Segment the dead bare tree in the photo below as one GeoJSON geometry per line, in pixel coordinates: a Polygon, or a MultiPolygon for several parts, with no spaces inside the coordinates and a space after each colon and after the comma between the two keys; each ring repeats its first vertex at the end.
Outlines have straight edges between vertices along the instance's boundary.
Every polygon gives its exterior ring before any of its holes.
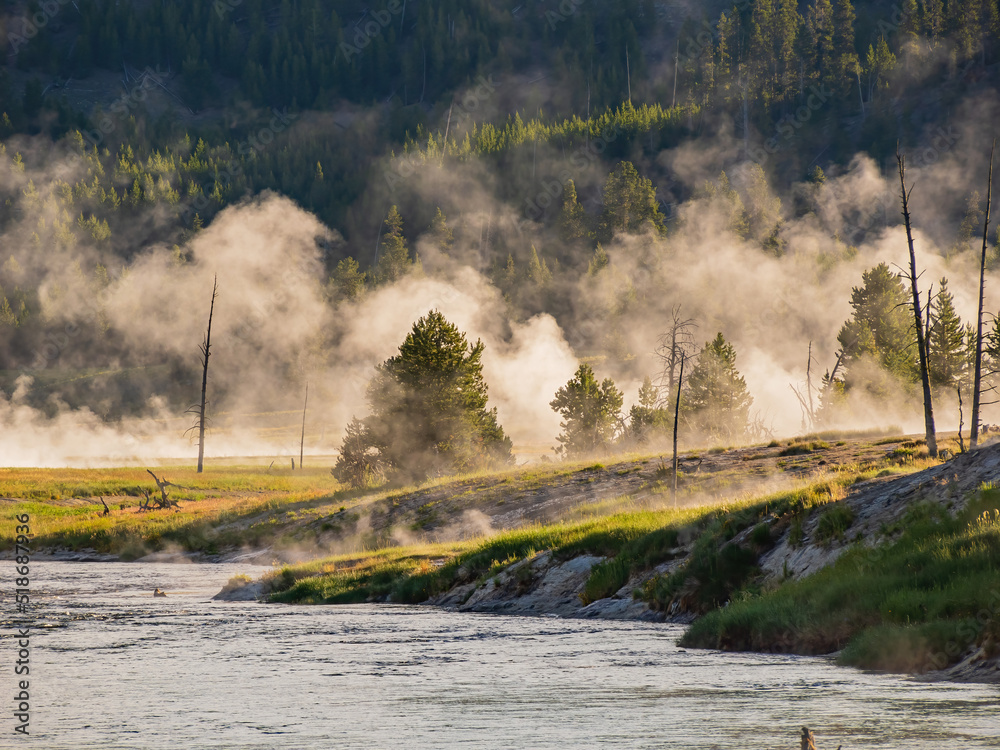
{"type": "Polygon", "coordinates": [[[988,244],[988,229],[990,222],[990,217],[993,161],[995,148],[995,139],[991,151],[989,170],[981,258],[980,277],[976,331],[976,341],[974,369],[973,398],[971,420],[970,450],[975,449],[978,441],[980,414],[980,399],[982,372],[983,334],[983,304],[985,280],[985,269],[988,244]]]}
{"type": "Polygon", "coordinates": [[[960,452],[964,453],[966,449],[963,436],[964,423],[963,400],[962,401],[961,385],[957,385],[956,389],[958,400],[959,419],[958,436],[960,452]]]}
{"type": "Polygon", "coordinates": [[[697,325],[694,319],[686,319],[681,316],[681,306],[677,305],[672,308],[670,328],[660,336],[655,352],[661,363],[661,369],[659,377],[659,388],[666,391],[661,399],[668,405],[674,399],[677,372],[682,358],[694,353],[695,345],[693,330],[697,325]]]}
{"type": "MultiPolygon", "coordinates": [[[[167,496],[166,487],[173,487],[182,488],[181,486],[171,483],[164,476],[163,480],[159,479],[152,471],[147,469],[147,471],[153,478],[161,494],[161,499],[157,500],[153,500],[159,508],[164,509],[171,507],[179,507],[178,503],[167,496]]],[[[149,507],[149,493],[146,491],[147,503],[147,510],[149,507]]]]}
{"type": "Polygon", "coordinates": [[[673,431],[673,476],[672,489],[673,503],[676,508],[677,502],[678,472],[678,428],[684,365],[686,357],[682,352],[680,362],[678,384],[676,395],[673,431]]]}
{"type": "Polygon", "coordinates": [[[806,380],[805,386],[806,390],[805,397],[795,385],[789,384],[791,389],[799,402],[803,415],[803,430],[811,429],[816,425],[817,417],[814,405],[813,392],[813,387],[811,381],[811,369],[812,357],[811,353],[812,345],[812,341],[809,341],[806,380]]]}
{"type": "Polygon", "coordinates": [[[304,441],[306,418],[306,413],[308,401],[308,381],[305,387],[305,395],[303,408],[302,425],[300,444],[300,458],[299,465],[300,471],[304,466],[304,441]]]}
{"type": "Polygon", "coordinates": [[[207,386],[211,345],[211,330],[214,311],[214,305],[217,295],[217,274],[213,282],[213,290],[206,336],[200,347],[203,364],[203,376],[200,405],[197,411],[197,421],[193,429],[198,429],[199,439],[199,446],[197,472],[202,474],[204,463],[204,452],[206,421],[207,386]]]}
{"type": "Polygon", "coordinates": [[[905,157],[897,151],[897,159],[901,188],[902,211],[908,243],[910,262],[909,279],[911,283],[913,310],[918,349],[921,379],[923,392],[926,440],[929,456],[937,457],[936,435],[927,361],[927,352],[924,335],[923,314],[918,288],[918,277],[916,269],[915,252],[908,206],[909,194],[913,190],[907,191],[905,183],[905,157]]]}

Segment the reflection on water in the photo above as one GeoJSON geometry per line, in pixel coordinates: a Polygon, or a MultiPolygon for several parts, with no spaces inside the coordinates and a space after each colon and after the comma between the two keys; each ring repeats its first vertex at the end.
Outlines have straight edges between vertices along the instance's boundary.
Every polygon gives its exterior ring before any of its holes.
{"type": "MultiPolygon", "coordinates": [[[[104,563],[33,563],[38,622],[32,642],[32,737],[15,741],[19,748],[563,748],[586,747],[673,748],[798,748],[798,728],[806,723],[816,732],[820,747],[926,749],[996,747],[1000,730],[999,687],[929,683],[838,668],[821,659],[680,650],[674,645],[681,628],[665,625],[453,614],[431,608],[394,606],[306,607],[213,602],[208,599],[236,572],[259,573],[248,566],[169,565],[104,563]],[[151,598],[156,585],[168,591],[168,598],[151,598]]],[[[11,670],[4,669],[4,693],[14,686],[11,670]]],[[[0,605],[6,617],[14,608],[6,593],[0,605]]],[[[5,665],[13,652],[9,639],[3,646],[5,665]]]]}

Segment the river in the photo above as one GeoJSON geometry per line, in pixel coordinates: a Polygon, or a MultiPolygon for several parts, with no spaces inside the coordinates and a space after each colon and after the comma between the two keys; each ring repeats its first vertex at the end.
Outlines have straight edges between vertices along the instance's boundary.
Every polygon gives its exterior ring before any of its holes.
{"type": "MultiPolygon", "coordinates": [[[[456,614],[431,608],[385,605],[295,606],[216,602],[209,600],[235,572],[260,573],[261,569],[243,565],[34,562],[31,567],[35,624],[31,631],[30,738],[16,737],[10,709],[3,709],[0,747],[69,749],[100,748],[604,748],[798,748],[798,728],[805,724],[814,729],[820,749],[895,748],[911,750],[1000,746],[1000,686],[930,683],[836,667],[828,659],[683,650],[674,644],[683,629],[670,625],[456,614]],[[167,598],[151,598],[157,585],[168,592],[167,598]]],[[[2,692],[7,704],[14,694],[14,639],[4,638],[2,692]]],[[[10,636],[10,575],[5,574],[1,606],[10,636]]]]}

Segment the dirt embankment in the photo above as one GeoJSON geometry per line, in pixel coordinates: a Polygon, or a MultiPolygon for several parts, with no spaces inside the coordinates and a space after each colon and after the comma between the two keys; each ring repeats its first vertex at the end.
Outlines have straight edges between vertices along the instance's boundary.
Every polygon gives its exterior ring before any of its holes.
{"type": "MultiPolygon", "coordinates": [[[[937,503],[953,514],[962,510],[968,497],[985,483],[1000,481],[1000,444],[994,444],[908,476],[880,477],[855,485],[843,499],[812,508],[796,529],[774,517],[768,519],[781,534],[758,560],[762,585],[808,576],[833,563],[851,546],[859,544],[874,548],[892,541],[891,529],[898,528],[908,511],[923,502],[937,503]],[[820,531],[824,516],[835,505],[846,526],[835,536],[820,531]]],[[[653,576],[672,573],[690,561],[694,550],[693,539],[687,541],[672,560],[634,576],[614,594],[585,605],[584,591],[593,567],[606,559],[586,554],[567,560],[557,560],[547,551],[513,564],[488,580],[461,585],[431,599],[429,604],[465,611],[588,618],[667,620],[689,623],[698,614],[684,606],[680,597],[667,612],[656,611],[635,596],[653,576]]],[[[1000,660],[979,648],[964,655],[962,661],[946,670],[928,675],[932,679],[1000,682],[1000,660]]],[[[747,544],[756,527],[744,529],[724,545],[747,544]]]]}
{"type": "MultiPolygon", "coordinates": [[[[378,546],[390,543],[454,541],[475,537],[487,532],[509,530],[530,524],[572,521],[596,512],[607,513],[620,509],[656,508],[671,502],[672,469],[669,454],[645,458],[618,460],[566,468],[556,464],[542,463],[506,474],[449,481],[428,488],[390,493],[376,499],[364,501],[333,514],[312,517],[303,528],[314,533],[319,547],[334,549],[350,538],[364,534],[378,546]]],[[[679,457],[679,505],[701,505],[727,501],[739,496],[780,490],[800,480],[814,478],[847,466],[878,465],[909,441],[901,437],[878,441],[851,439],[831,445],[819,441],[707,451],[689,452],[679,457]]]]}

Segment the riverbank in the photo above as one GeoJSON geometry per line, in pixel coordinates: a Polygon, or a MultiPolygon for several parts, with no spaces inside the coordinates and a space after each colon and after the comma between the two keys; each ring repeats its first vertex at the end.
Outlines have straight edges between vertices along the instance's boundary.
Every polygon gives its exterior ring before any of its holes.
{"type": "Polygon", "coordinates": [[[1000,493],[993,482],[1000,477],[1000,446],[992,446],[901,476],[888,466],[848,467],[792,489],[710,507],[628,512],[588,522],[536,526],[461,545],[396,548],[369,555],[343,556],[283,569],[256,583],[255,595],[279,602],[334,603],[369,601],[421,602],[460,611],[694,622],[682,642],[690,647],[803,654],[837,654],[839,664],[963,680],[998,681],[1000,589],[1000,493]]]}
{"type": "MultiPolygon", "coordinates": [[[[353,490],[339,485],[324,466],[309,466],[303,471],[257,465],[211,465],[200,475],[192,465],[154,467],[158,479],[172,482],[165,490],[173,506],[144,511],[145,494],[161,497],[153,477],[142,468],[100,469],[0,469],[0,551],[13,547],[16,513],[30,513],[38,553],[108,555],[126,561],[167,554],[210,562],[234,560],[256,553],[256,562],[296,563],[336,554],[404,545],[461,541],[531,525],[576,521],[638,509],[661,508],[669,499],[671,470],[661,453],[572,462],[540,461],[506,471],[437,478],[419,485],[353,490]]],[[[878,438],[837,435],[766,446],[690,451],[682,454],[679,475],[679,503],[685,506],[719,503],[742,494],[772,491],[843,467],[880,465],[888,461],[900,469],[913,452],[903,437],[878,438]]]]}

